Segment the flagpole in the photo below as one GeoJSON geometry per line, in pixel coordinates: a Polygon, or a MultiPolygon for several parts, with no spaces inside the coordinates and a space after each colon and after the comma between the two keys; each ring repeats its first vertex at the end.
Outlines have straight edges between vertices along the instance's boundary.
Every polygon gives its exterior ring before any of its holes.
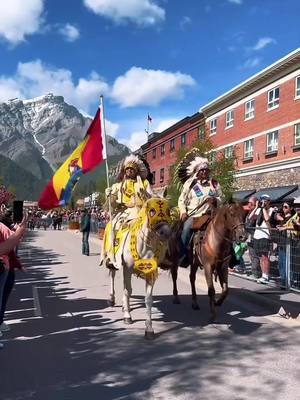
{"type": "Polygon", "coordinates": [[[148,112],[147,119],[147,137],[148,137],[150,132],[149,131],[150,127],[149,114],[148,112]]]}
{"type": "MultiPolygon", "coordinates": [[[[105,159],[106,175],[107,184],[107,188],[110,188],[109,170],[108,161],[108,156],[107,151],[108,145],[108,141],[106,132],[105,121],[104,106],[103,95],[101,95],[100,98],[100,108],[101,106],[100,119],[101,129],[104,135],[104,139],[105,139],[103,144],[104,148],[105,159]]],[[[108,197],[108,201],[109,217],[111,223],[112,221],[112,210],[111,199],[111,195],[109,195],[108,197]]],[[[113,249],[114,249],[113,242],[114,242],[113,237],[113,229],[111,224],[111,244],[113,249]]],[[[114,250],[113,253],[114,255],[114,250]]]]}

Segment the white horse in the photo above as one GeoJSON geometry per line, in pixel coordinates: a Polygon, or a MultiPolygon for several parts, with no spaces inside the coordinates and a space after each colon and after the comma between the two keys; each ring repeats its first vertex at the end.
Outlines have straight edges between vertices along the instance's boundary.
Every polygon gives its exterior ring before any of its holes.
{"type": "MultiPolygon", "coordinates": [[[[118,268],[123,267],[123,282],[124,286],[123,297],[124,324],[131,324],[132,320],[130,311],[130,297],[132,293],[131,278],[133,273],[140,277],[145,279],[146,286],[145,301],[147,315],[145,333],[145,338],[154,338],[154,331],[152,327],[152,320],[151,316],[152,310],[152,297],[153,287],[158,274],[157,270],[159,263],[163,260],[165,255],[167,242],[171,235],[170,222],[171,224],[169,202],[161,198],[152,198],[147,200],[144,206],[140,211],[137,219],[122,236],[119,244],[116,250],[114,263],[118,268]]],[[[114,283],[116,270],[111,270],[111,284],[109,304],[113,306],[115,303],[115,287],[114,283]]]]}

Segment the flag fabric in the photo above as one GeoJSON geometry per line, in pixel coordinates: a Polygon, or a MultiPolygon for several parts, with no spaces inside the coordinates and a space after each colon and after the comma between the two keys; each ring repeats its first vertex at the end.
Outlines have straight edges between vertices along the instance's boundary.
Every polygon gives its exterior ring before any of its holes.
{"type": "Polygon", "coordinates": [[[150,122],[152,122],[152,117],[148,114],[147,120],[150,122]]]}
{"type": "Polygon", "coordinates": [[[99,108],[83,140],[68,158],[55,173],[43,192],[38,202],[39,207],[46,210],[67,205],[70,203],[72,192],[76,184],[82,175],[92,170],[106,158],[106,144],[101,122],[102,115],[101,108],[99,108]]]}

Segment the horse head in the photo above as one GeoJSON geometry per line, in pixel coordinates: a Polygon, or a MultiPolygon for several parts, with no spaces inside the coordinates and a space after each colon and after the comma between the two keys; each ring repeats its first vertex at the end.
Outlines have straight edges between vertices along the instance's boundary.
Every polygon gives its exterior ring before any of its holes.
{"type": "Polygon", "coordinates": [[[158,236],[159,240],[165,241],[169,239],[171,235],[171,220],[170,205],[168,200],[161,198],[151,198],[146,201],[145,208],[146,215],[148,223],[148,227],[158,236]]]}
{"type": "Polygon", "coordinates": [[[232,203],[227,205],[225,209],[224,217],[225,221],[225,226],[231,233],[231,239],[237,243],[243,242],[247,240],[248,235],[245,228],[245,212],[241,204],[237,203],[232,203]]]}

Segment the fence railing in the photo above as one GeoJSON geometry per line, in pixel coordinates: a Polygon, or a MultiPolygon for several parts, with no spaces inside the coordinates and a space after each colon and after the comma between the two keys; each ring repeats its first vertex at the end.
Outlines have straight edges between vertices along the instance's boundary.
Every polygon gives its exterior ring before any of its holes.
{"type": "Polygon", "coordinates": [[[276,228],[270,228],[264,229],[256,228],[267,234],[263,239],[253,239],[255,228],[249,229],[248,245],[248,249],[241,259],[237,272],[244,273],[252,273],[253,276],[260,277],[255,274],[262,274],[262,265],[268,258],[269,266],[269,279],[271,283],[274,283],[283,288],[295,290],[300,292],[300,240],[299,233],[295,231],[280,231],[276,228]]]}

